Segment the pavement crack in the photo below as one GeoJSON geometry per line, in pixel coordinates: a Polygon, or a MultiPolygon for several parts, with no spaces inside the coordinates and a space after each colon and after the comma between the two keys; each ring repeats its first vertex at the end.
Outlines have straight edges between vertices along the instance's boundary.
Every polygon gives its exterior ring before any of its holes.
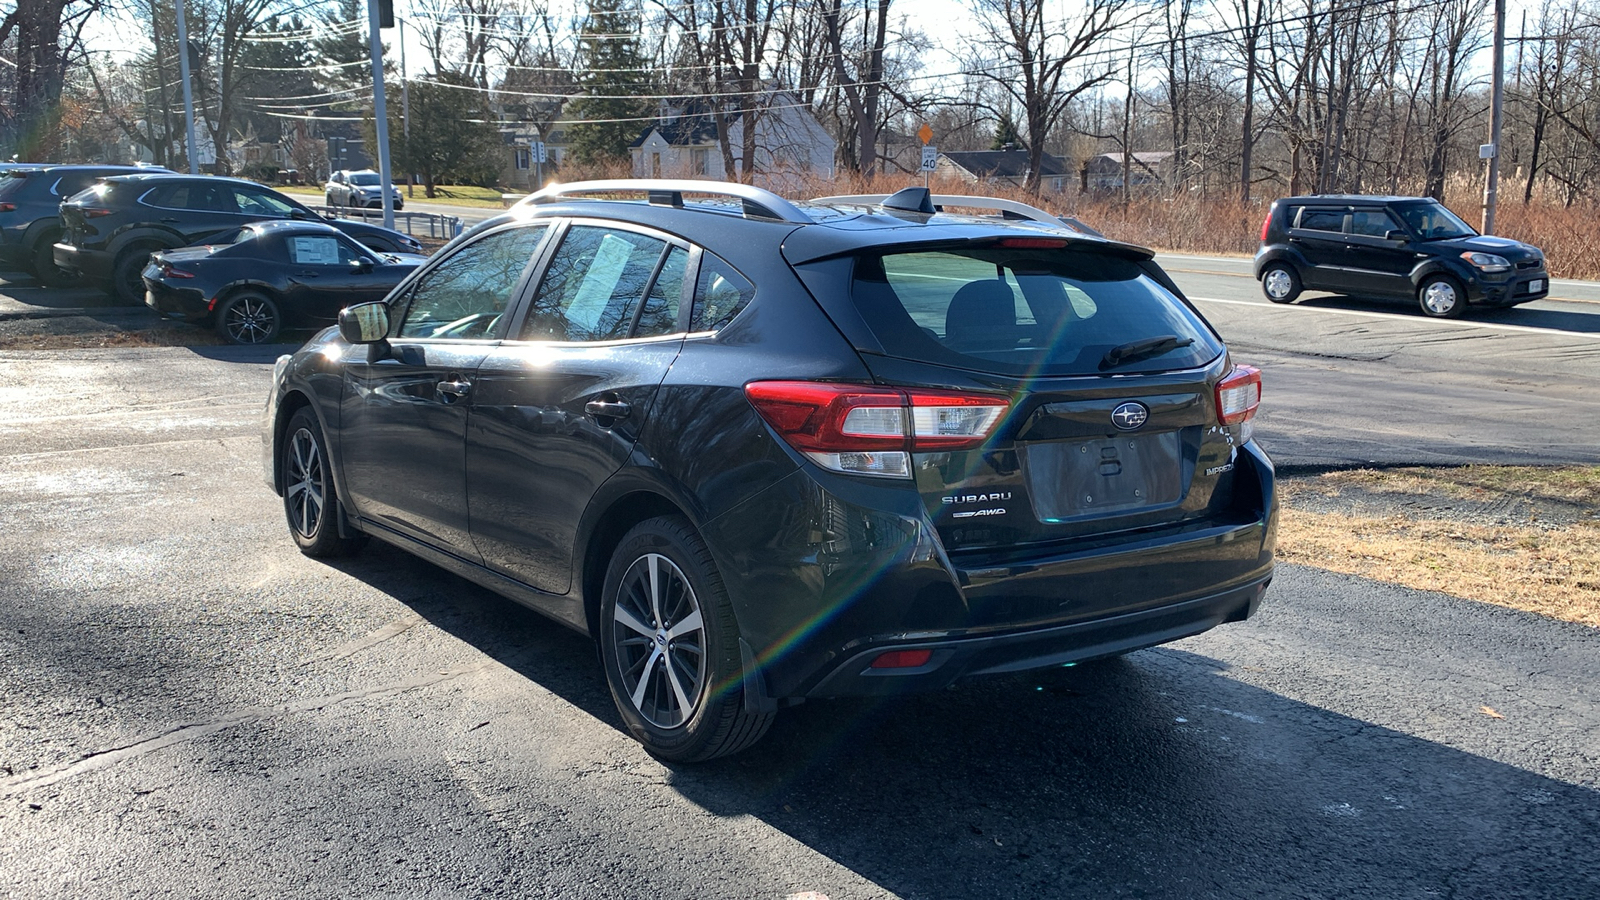
{"type": "Polygon", "coordinates": [[[444,683],[485,670],[490,664],[484,664],[374,687],[264,707],[247,708],[210,721],[186,723],[126,745],[93,752],[72,763],[0,781],[0,800],[108,768],[171,746],[200,739],[231,728],[286,714],[316,711],[347,702],[399,694],[444,683]]]}

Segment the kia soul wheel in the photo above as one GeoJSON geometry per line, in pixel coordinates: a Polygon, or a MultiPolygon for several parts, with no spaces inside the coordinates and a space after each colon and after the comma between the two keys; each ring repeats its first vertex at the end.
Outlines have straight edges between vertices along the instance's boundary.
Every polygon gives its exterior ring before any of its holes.
{"type": "Polygon", "coordinates": [[[687,522],[672,516],[644,521],[626,534],[613,555],[607,574],[600,612],[599,635],[608,685],[628,730],[653,754],[672,761],[693,762],[737,752],[758,740],[770,725],[772,715],[745,712],[737,632],[730,607],[707,548],[687,522]]]}

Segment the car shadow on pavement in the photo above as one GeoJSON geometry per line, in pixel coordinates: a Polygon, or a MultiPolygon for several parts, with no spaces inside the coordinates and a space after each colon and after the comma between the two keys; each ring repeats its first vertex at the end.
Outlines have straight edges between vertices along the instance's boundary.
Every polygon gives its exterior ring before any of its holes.
{"type": "MultiPolygon", "coordinates": [[[[1583,310],[1531,308],[1527,306],[1504,308],[1470,307],[1464,315],[1464,321],[1481,322],[1584,333],[1600,333],[1600,303],[1586,303],[1583,310]]],[[[1423,322],[1429,321],[1413,302],[1376,300],[1349,296],[1311,293],[1296,301],[1296,305],[1309,307],[1363,312],[1411,315],[1423,322]]]]}
{"type": "MultiPolygon", "coordinates": [[[[936,898],[1163,896],[1203,897],[1600,896],[1600,793],[1287,697],[1240,681],[1228,663],[1186,650],[1182,644],[1040,675],[985,679],[932,695],[813,702],[783,711],[765,740],[740,755],[699,765],[666,765],[668,786],[718,817],[753,817],[898,896],[936,898]]],[[[377,544],[339,568],[405,601],[421,616],[586,713],[621,730],[590,641],[574,632],[394,549],[377,544]]]]}

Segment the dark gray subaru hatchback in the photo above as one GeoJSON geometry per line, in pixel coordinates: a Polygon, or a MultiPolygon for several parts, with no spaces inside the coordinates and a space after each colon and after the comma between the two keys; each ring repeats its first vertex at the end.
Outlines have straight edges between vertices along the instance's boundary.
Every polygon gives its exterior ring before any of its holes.
{"type": "Polygon", "coordinates": [[[587,182],[546,190],[455,240],[381,302],[346,308],[339,324],[277,362],[265,425],[267,481],[283,498],[293,539],[313,557],[352,552],[375,535],[592,636],[624,724],[654,755],[689,762],[739,751],[758,740],[779,708],[813,698],[937,689],[970,677],[1071,664],[1168,642],[1252,615],[1272,576],[1276,505],[1272,465],[1250,435],[1260,395],[1260,372],[1232,361],[1224,344],[1144,250],[1070,230],[1044,212],[997,199],[932,197],[924,190],[796,204],[758,188],[705,182],[587,182]]]}

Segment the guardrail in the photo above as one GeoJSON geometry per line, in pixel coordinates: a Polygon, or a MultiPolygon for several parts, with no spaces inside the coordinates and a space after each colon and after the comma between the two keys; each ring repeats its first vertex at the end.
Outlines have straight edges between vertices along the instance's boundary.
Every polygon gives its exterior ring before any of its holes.
{"type": "MultiPolygon", "coordinates": [[[[414,237],[425,236],[435,240],[448,240],[460,234],[464,226],[460,217],[433,213],[409,211],[393,211],[396,228],[414,237]]],[[[310,206],[310,209],[333,218],[358,218],[364,221],[377,220],[377,225],[382,223],[383,213],[381,209],[346,207],[310,206]]]]}

